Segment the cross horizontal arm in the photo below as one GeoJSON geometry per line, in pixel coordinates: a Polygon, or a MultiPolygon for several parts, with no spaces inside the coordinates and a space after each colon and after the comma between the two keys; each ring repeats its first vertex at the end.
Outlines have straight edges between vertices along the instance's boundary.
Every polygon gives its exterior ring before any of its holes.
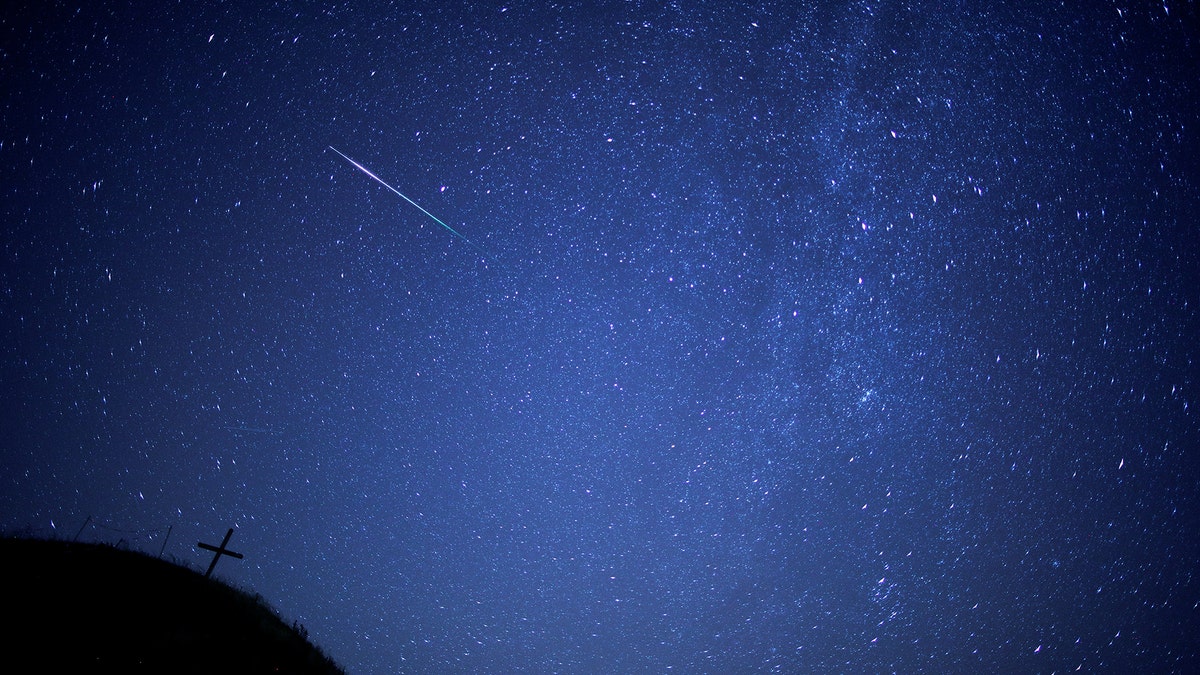
{"type": "Polygon", "coordinates": [[[242,554],[204,543],[198,543],[197,546],[203,549],[212,551],[222,555],[230,556],[237,559],[243,559],[243,554],[242,554]]]}

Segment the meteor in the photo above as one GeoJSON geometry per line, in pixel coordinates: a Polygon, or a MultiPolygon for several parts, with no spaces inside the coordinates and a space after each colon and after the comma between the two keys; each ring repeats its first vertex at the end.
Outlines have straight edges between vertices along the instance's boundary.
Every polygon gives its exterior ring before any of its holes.
{"type": "Polygon", "coordinates": [[[487,255],[485,251],[464,236],[395,188],[388,184],[364,166],[338,150],[332,146],[327,146],[332,150],[367,175],[397,195],[416,208],[450,232],[474,248],[482,254],[487,255]]]}

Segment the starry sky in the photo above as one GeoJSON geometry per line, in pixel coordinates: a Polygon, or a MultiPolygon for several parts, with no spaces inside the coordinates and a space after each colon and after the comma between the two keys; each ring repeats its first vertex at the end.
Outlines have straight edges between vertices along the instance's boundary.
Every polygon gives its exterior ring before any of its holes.
{"type": "Polygon", "coordinates": [[[1200,12],[1194,2],[949,3],[855,0],[814,3],[166,3],[21,2],[0,16],[0,520],[4,532],[117,543],[204,568],[211,556],[194,545],[236,531],[216,576],[263,596],[351,672],[774,672],[1185,671],[1200,668],[1200,398],[1200,12]]]}

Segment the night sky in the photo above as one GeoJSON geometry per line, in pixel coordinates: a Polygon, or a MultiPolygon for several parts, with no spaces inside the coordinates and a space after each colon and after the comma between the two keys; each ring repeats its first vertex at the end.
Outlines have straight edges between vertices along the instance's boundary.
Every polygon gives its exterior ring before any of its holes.
{"type": "Polygon", "coordinates": [[[1196,672],[1200,661],[1200,10],[1194,2],[949,3],[913,1],[794,3],[226,3],[19,3],[0,16],[0,524],[6,533],[118,543],[204,568],[212,555],[194,548],[237,528],[216,576],[263,596],[351,672],[1196,672]]]}

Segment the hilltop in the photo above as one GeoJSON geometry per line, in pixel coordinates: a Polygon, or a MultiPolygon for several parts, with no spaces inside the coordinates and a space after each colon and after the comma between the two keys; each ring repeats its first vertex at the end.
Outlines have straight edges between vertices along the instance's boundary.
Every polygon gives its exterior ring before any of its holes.
{"type": "Polygon", "coordinates": [[[2,634],[4,671],[17,672],[334,673],[343,672],[306,638],[303,629],[288,625],[260,599],[196,572],[152,556],[107,545],[24,539],[0,539],[0,572],[2,576],[6,630],[2,634]]]}

